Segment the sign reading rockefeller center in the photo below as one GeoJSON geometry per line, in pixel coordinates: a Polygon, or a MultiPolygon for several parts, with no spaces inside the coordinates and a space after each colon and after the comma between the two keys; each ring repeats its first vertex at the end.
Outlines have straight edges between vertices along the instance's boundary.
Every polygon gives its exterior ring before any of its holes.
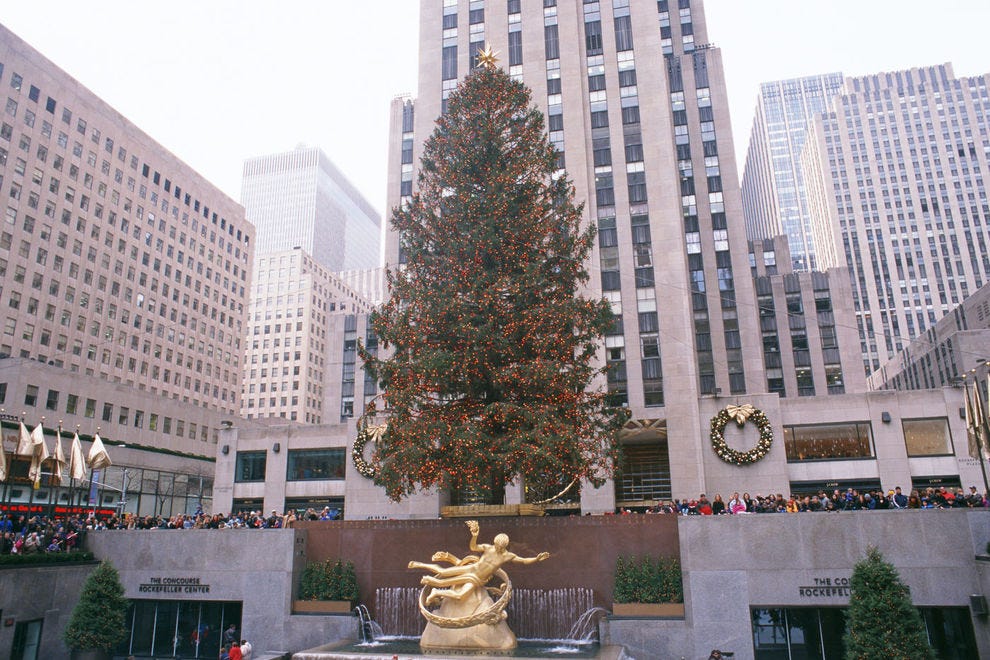
{"type": "Polygon", "coordinates": [[[196,577],[151,577],[148,582],[139,584],[138,591],[142,593],[166,593],[205,594],[210,592],[210,585],[201,583],[200,578],[196,577]]]}

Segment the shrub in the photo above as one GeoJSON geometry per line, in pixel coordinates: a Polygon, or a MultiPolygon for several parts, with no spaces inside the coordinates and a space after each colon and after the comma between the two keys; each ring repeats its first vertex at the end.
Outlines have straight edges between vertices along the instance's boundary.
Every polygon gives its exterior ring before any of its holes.
{"type": "Polygon", "coordinates": [[[352,562],[346,562],[339,559],[320,562],[311,562],[306,565],[300,578],[299,595],[299,600],[328,600],[357,601],[359,596],[355,569],[352,562]]]}
{"type": "Polygon", "coordinates": [[[0,567],[10,567],[45,564],[63,564],[86,563],[94,560],[94,555],[90,552],[75,551],[71,552],[46,553],[42,552],[26,554],[18,554],[0,555],[0,567]]]}
{"type": "Polygon", "coordinates": [[[847,627],[844,640],[847,660],[870,660],[874,658],[896,658],[906,660],[934,660],[935,654],[929,645],[923,621],[918,610],[913,606],[908,588],[901,580],[893,565],[885,561],[877,548],[869,547],[866,558],[855,565],[850,582],[850,601],[847,613],[847,627]]]}
{"type": "Polygon", "coordinates": [[[621,603],[637,602],[642,603],[683,603],[683,592],[680,563],[677,558],[619,557],[616,562],[615,581],[613,596],[614,602],[621,603]]]}
{"type": "Polygon", "coordinates": [[[124,596],[124,589],[120,581],[118,572],[109,561],[104,561],[90,574],[83,585],[79,600],[74,608],[68,625],[63,633],[63,638],[69,649],[82,650],[96,650],[108,652],[127,637],[129,631],[125,625],[129,602],[124,596]]]}

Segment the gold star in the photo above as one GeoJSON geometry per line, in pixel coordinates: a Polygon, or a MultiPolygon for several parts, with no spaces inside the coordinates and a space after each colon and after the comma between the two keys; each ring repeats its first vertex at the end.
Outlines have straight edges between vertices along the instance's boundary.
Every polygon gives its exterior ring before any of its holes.
{"type": "Polygon", "coordinates": [[[490,43],[486,43],[485,48],[478,53],[477,58],[478,66],[485,66],[493,69],[496,68],[498,52],[494,50],[490,43]]]}

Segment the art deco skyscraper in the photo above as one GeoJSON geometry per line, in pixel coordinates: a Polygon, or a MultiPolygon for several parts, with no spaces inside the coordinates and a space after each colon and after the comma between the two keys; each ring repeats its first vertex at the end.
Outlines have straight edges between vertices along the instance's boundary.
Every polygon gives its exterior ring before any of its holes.
{"type": "Polygon", "coordinates": [[[990,215],[985,174],[990,168],[988,75],[956,77],[950,64],[941,65],[847,79],[828,111],[816,119],[802,156],[820,266],[844,265],[849,269],[865,372],[874,371],[990,279],[990,215]]]}
{"type": "Polygon", "coordinates": [[[301,248],[322,265],[332,271],[374,268],[380,266],[381,217],[319,148],[301,146],[292,151],[253,158],[244,163],[241,197],[246,216],[257,228],[259,255],[301,248]]]}
{"type": "Polygon", "coordinates": [[[814,270],[818,268],[800,158],[810,122],[829,107],[829,102],[842,86],[843,78],[839,72],[822,75],[765,83],[761,85],[751,132],[741,187],[747,234],[751,239],[768,239],[782,234],[787,237],[793,268],[797,270],[814,270]]]}
{"type": "MultiPolygon", "coordinates": [[[[416,162],[448,95],[473,66],[475,53],[488,41],[502,54],[501,67],[533,89],[534,104],[545,113],[550,140],[561,149],[561,164],[572,180],[589,221],[598,225],[599,245],[592,259],[592,285],[609,299],[620,321],[605,341],[609,389],[614,401],[628,405],[637,419],[650,420],[671,444],[672,471],[693,469],[700,429],[698,395],[739,394],[765,391],[759,334],[720,52],[708,43],[703,12],[699,1],[607,0],[600,2],[562,0],[533,3],[468,0],[424,0],[421,6],[419,91],[415,102],[402,98],[393,103],[393,145],[390,161],[389,206],[412,193],[416,162]]],[[[401,262],[396,235],[386,241],[386,262],[401,262]]]]}

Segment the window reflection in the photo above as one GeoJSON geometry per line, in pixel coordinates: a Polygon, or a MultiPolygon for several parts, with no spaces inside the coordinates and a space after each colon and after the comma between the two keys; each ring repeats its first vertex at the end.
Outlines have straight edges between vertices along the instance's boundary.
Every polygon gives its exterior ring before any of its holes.
{"type": "Polygon", "coordinates": [[[786,455],[789,462],[817,460],[869,458],[874,457],[871,429],[869,422],[852,422],[854,423],[798,426],[784,426],[784,435],[786,455]]]}
{"type": "Polygon", "coordinates": [[[906,419],[902,421],[902,425],[908,457],[909,456],[947,455],[952,453],[952,447],[946,418],[935,418],[931,419],[906,419]]]}

